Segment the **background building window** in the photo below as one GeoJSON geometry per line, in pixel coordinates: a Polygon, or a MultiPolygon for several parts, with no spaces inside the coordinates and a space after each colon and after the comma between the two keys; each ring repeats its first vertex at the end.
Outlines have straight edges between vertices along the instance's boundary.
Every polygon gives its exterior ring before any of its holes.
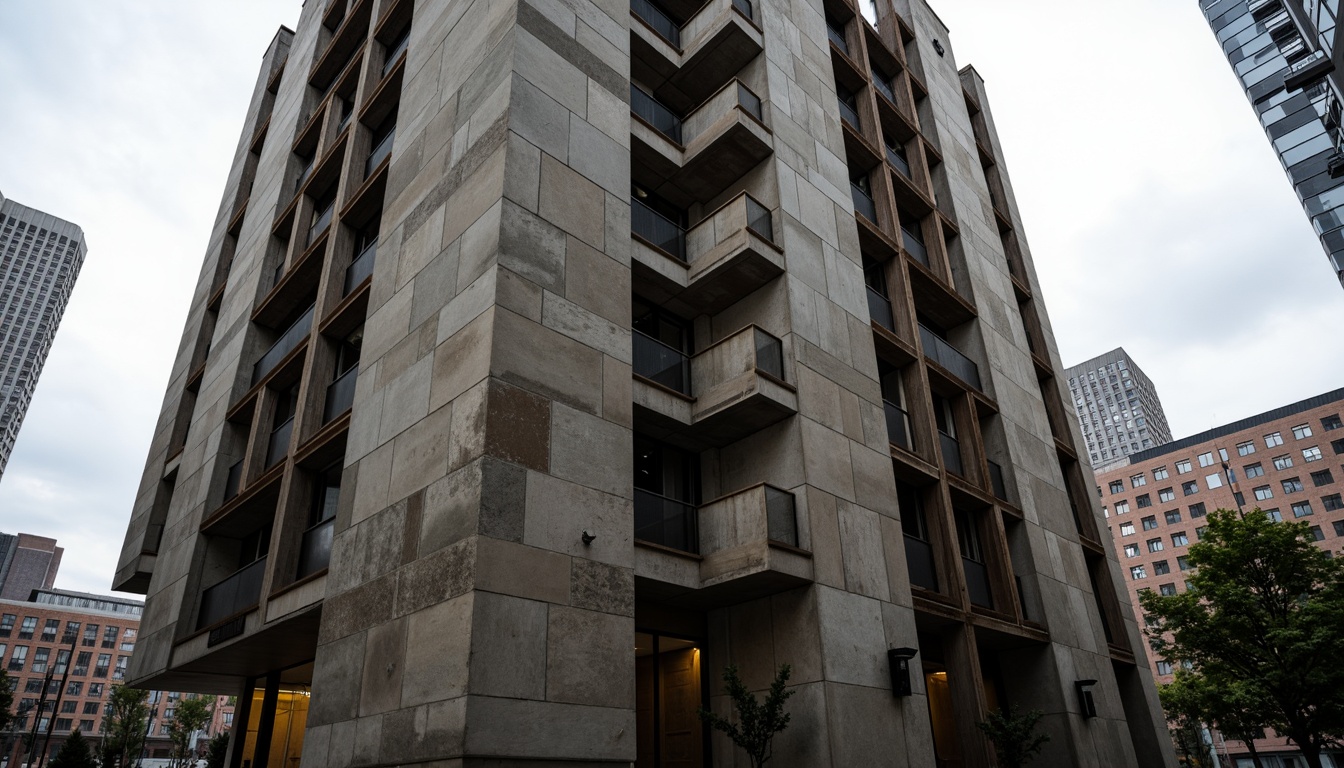
{"type": "Polygon", "coordinates": [[[1263,476],[1265,471],[1259,462],[1244,466],[1244,472],[1247,479],[1263,476]]]}
{"type": "Polygon", "coordinates": [[[1186,533],[1182,532],[1178,532],[1171,536],[1173,546],[1188,546],[1188,538],[1186,533]]]}
{"type": "Polygon", "coordinates": [[[1283,440],[1280,432],[1275,432],[1265,435],[1264,439],[1267,448],[1278,446],[1283,444],[1283,440]]]}
{"type": "Polygon", "coordinates": [[[1312,430],[1308,424],[1303,424],[1291,428],[1295,439],[1304,439],[1312,436],[1312,430]]]}

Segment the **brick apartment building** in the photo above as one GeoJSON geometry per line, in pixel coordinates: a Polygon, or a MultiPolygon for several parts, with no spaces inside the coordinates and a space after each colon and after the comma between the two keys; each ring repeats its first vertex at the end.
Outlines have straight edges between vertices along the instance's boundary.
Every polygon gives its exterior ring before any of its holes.
{"type": "MultiPolygon", "coordinates": [[[[1278,520],[1308,521],[1320,547],[1344,555],[1344,399],[1343,388],[1130,455],[1128,462],[1096,475],[1111,538],[1136,612],[1140,590],[1150,589],[1171,595],[1184,590],[1188,547],[1200,539],[1204,516],[1217,509],[1263,509],[1278,520]]],[[[1268,766],[1289,766],[1295,749],[1273,737],[1257,742],[1257,750],[1274,753],[1268,766]]],[[[1172,681],[1172,663],[1154,657],[1149,648],[1149,659],[1159,684],[1172,681]]],[[[1232,740],[1224,744],[1229,755],[1250,765],[1244,746],[1232,740]]]]}
{"type": "MultiPolygon", "coordinates": [[[[104,706],[112,687],[123,684],[127,665],[137,642],[143,604],[137,600],[49,589],[36,589],[24,600],[0,599],[0,667],[6,672],[14,693],[13,712],[18,716],[8,731],[0,734],[0,765],[21,766],[27,754],[22,736],[37,734],[38,748],[53,757],[73,730],[78,730],[96,743],[101,735],[104,706]]],[[[170,755],[168,728],[175,706],[184,693],[152,691],[148,693],[152,719],[144,753],[149,767],[170,755]]],[[[233,702],[227,697],[218,697],[208,735],[223,732],[232,726],[233,702]]]]}

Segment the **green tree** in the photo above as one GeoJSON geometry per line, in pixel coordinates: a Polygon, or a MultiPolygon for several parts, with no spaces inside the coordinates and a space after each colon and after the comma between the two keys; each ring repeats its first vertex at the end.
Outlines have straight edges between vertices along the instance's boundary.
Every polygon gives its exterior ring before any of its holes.
{"type": "Polygon", "coordinates": [[[1257,720],[1297,743],[1309,768],[1321,768],[1320,749],[1344,733],[1344,665],[1337,664],[1337,649],[1344,646],[1344,564],[1317,547],[1307,523],[1277,523],[1258,509],[1244,515],[1222,509],[1209,516],[1203,540],[1190,548],[1188,558],[1195,568],[1185,593],[1165,597],[1149,591],[1140,594],[1140,606],[1155,623],[1148,632],[1163,659],[1187,661],[1207,685],[1257,704],[1244,714],[1248,722],[1257,720]]]}
{"type": "Polygon", "coordinates": [[[77,729],[65,741],[56,755],[48,764],[49,768],[98,768],[92,749],[89,743],[77,729]]]}
{"type": "Polygon", "coordinates": [[[722,732],[749,756],[754,768],[760,768],[771,758],[771,744],[774,736],[786,728],[790,720],[790,714],[783,712],[784,704],[796,691],[786,690],[787,682],[791,674],[791,665],[785,664],[780,667],[763,704],[741,682],[736,665],[726,666],[723,676],[725,690],[738,713],[738,724],[707,710],[698,709],[699,716],[713,728],[722,732]]]}
{"type": "Polygon", "coordinates": [[[116,686],[110,690],[102,723],[104,768],[115,766],[128,766],[139,754],[144,741],[149,708],[146,691],[125,686],[116,686]]]}
{"type": "Polygon", "coordinates": [[[173,747],[173,766],[186,765],[193,756],[191,738],[194,733],[205,728],[211,720],[213,707],[207,699],[195,697],[185,697],[178,702],[169,726],[169,737],[173,747]]]}
{"type": "Polygon", "coordinates": [[[217,735],[210,739],[208,745],[207,760],[207,764],[206,768],[224,768],[229,742],[229,733],[225,732],[217,735]]]}
{"type": "Polygon", "coordinates": [[[1202,674],[1181,668],[1176,671],[1174,682],[1159,687],[1158,693],[1172,729],[1173,738],[1178,748],[1187,752],[1187,760],[1202,766],[1208,751],[1202,737],[1203,724],[1215,725],[1226,737],[1245,742],[1256,768],[1264,768],[1253,741],[1262,734],[1262,707],[1252,686],[1238,679],[1215,684],[1202,674]],[[1196,734],[1199,738],[1191,742],[1190,733],[1196,734]]]}
{"type": "Polygon", "coordinates": [[[0,733],[8,732],[14,719],[12,711],[13,701],[13,693],[10,686],[9,676],[4,670],[0,670],[0,733]]]}
{"type": "Polygon", "coordinates": [[[1049,734],[1036,733],[1036,727],[1043,715],[1042,711],[1034,710],[1024,713],[1016,713],[1010,705],[1006,711],[991,711],[986,721],[976,723],[977,727],[984,732],[994,746],[1001,768],[1023,768],[1039,753],[1050,739],[1049,734]]]}

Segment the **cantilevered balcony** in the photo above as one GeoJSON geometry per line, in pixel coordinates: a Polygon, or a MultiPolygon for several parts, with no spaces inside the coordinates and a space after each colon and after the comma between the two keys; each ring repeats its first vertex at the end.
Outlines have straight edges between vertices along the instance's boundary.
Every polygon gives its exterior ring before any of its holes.
{"type": "Polygon", "coordinates": [[[650,88],[658,98],[676,109],[685,110],[701,103],[760,54],[764,48],[759,18],[758,0],[710,0],[683,24],[653,0],[631,0],[631,17],[632,77],[650,88]]]}
{"type": "MultiPolygon", "coordinates": [[[[663,371],[667,384],[654,378],[658,388],[636,379],[634,399],[649,432],[660,439],[675,435],[685,443],[707,446],[725,445],[776,423],[797,412],[797,395],[794,387],[785,381],[786,366],[782,341],[756,326],[749,326],[693,356],[689,361],[690,392],[683,392],[671,386],[682,373],[676,351],[669,352],[648,370],[668,364],[663,371]]],[[[641,355],[640,340],[636,339],[636,355],[641,355]]]]}
{"type": "Polygon", "coordinates": [[[750,196],[743,194],[730,200],[687,231],[657,214],[637,200],[632,201],[632,228],[638,236],[633,267],[637,290],[643,295],[650,295],[677,313],[687,316],[716,313],[784,273],[783,251],[776,245],[776,230],[773,211],[750,196]]]}
{"type": "Polygon", "coordinates": [[[730,591],[746,600],[797,587],[813,581],[812,559],[800,548],[799,526],[794,494],[770,485],[761,484],[702,505],[698,511],[701,562],[700,567],[701,599],[710,600],[720,591],[730,591]]]}
{"type": "Polygon", "coordinates": [[[264,355],[255,363],[252,378],[253,386],[263,379],[307,338],[311,330],[313,318],[314,307],[310,306],[280,337],[264,355]]]}

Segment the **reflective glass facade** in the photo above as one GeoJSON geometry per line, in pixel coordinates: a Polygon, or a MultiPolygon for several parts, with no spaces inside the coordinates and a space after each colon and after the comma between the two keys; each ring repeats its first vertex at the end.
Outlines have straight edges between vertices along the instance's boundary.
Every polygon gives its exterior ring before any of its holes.
{"type": "Polygon", "coordinates": [[[1200,0],[1201,7],[1260,119],[1342,283],[1344,279],[1344,155],[1341,151],[1339,81],[1332,63],[1339,0],[1200,0]],[[1329,168],[1333,161],[1341,177],[1332,177],[1329,168]]]}

